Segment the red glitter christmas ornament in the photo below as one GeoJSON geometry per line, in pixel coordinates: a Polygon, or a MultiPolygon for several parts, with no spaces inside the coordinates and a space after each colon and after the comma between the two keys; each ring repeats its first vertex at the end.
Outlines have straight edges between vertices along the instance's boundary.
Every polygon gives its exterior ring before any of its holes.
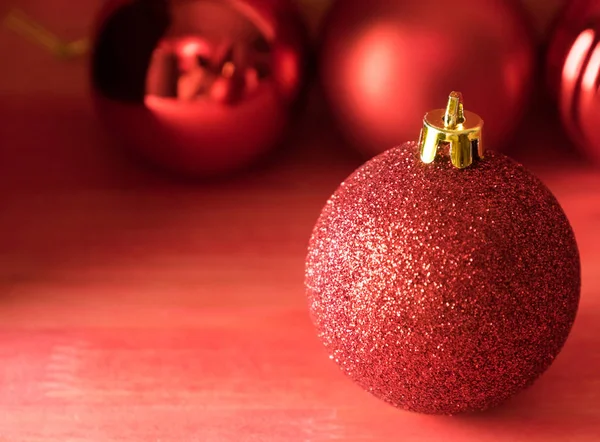
{"type": "Polygon", "coordinates": [[[401,140],[411,140],[420,128],[422,114],[438,106],[438,99],[450,90],[460,90],[473,99],[472,105],[486,121],[486,144],[498,150],[515,127],[527,104],[534,64],[532,32],[519,5],[510,0],[460,0],[450,1],[428,0],[337,0],[325,18],[321,40],[320,75],[326,98],[334,118],[342,133],[352,145],[368,157],[378,154],[401,140]],[[398,111],[399,107],[416,111],[412,116],[398,111]]]}
{"type": "Polygon", "coordinates": [[[597,127],[600,122],[600,97],[598,93],[598,84],[600,80],[600,2],[588,0],[573,0],[568,3],[557,25],[549,49],[547,70],[550,87],[558,103],[561,118],[565,127],[573,140],[582,151],[600,163],[600,134],[597,127]]]}
{"type": "Polygon", "coordinates": [[[206,176],[224,173],[248,164],[280,142],[296,107],[304,78],[307,33],[298,13],[287,0],[111,0],[106,4],[99,17],[98,32],[94,40],[91,71],[94,101],[101,118],[124,144],[157,164],[181,173],[206,176]]]}
{"type": "Polygon", "coordinates": [[[377,156],[350,175],[327,202],[314,229],[306,263],[306,283],[311,315],[323,342],[342,370],[366,390],[397,407],[430,414],[453,414],[495,406],[529,385],[551,365],[565,342],[577,312],[580,290],[580,267],[578,250],[572,229],[557,200],[541,181],[501,153],[483,152],[481,138],[482,121],[477,115],[463,111],[461,94],[452,93],[447,109],[427,113],[420,142],[410,142],[377,156]]]}

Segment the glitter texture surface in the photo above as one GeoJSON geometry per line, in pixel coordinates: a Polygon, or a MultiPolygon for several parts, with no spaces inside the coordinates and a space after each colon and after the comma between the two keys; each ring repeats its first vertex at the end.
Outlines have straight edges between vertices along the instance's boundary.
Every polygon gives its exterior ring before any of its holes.
{"type": "Polygon", "coordinates": [[[307,259],[306,283],[311,315],[322,340],[341,369],[370,393],[400,408],[431,414],[452,414],[485,409],[497,405],[532,383],[552,362],[561,349],[575,319],[580,293],[580,264],[576,241],[566,216],[550,191],[524,168],[501,154],[488,152],[485,159],[465,170],[454,169],[444,158],[428,166],[419,161],[416,143],[407,143],[382,154],[362,166],[341,185],[327,203],[313,231],[307,259]]]}

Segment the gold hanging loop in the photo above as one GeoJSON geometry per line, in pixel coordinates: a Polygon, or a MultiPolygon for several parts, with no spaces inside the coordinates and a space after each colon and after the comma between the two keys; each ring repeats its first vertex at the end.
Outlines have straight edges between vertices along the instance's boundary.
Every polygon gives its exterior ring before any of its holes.
{"type": "Polygon", "coordinates": [[[452,164],[458,168],[466,168],[478,159],[483,158],[484,151],[481,137],[483,121],[478,115],[464,110],[462,94],[458,92],[451,92],[446,109],[439,109],[428,112],[425,116],[419,142],[420,159],[427,164],[432,163],[436,158],[448,155],[452,164]]]}

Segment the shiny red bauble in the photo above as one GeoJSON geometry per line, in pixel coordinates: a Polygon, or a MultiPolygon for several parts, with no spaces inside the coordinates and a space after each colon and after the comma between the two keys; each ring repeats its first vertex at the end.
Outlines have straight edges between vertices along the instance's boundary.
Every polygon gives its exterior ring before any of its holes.
{"type": "Polygon", "coordinates": [[[198,0],[180,1],[152,0],[112,0],[107,3],[99,16],[91,63],[92,94],[99,115],[124,145],[157,164],[183,174],[206,176],[224,173],[249,164],[280,142],[294,112],[304,79],[306,44],[305,28],[294,8],[286,0],[198,0]]]}
{"type": "Polygon", "coordinates": [[[494,407],[528,386],[549,367],[564,344],[576,315],[580,293],[580,262],[577,244],[568,220],[555,197],[540,180],[501,153],[487,152],[481,160],[464,169],[453,168],[448,159],[425,165],[419,157],[418,143],[405,143],[368,161],[345,180],[327,202],[314,228],[306,264],[306,284],[311,316],[330,356],[350,378],[375,396],[399,408],[430,414],[452,414],[494,407]]]}
{"type": "Polygon", "coordinates": [[[575,0],[570,2],[561,15],[556,27],[552,41],[549,47],[547,70],[550,88],[557,101],[562,122],[576,144],[590,157],[600,162],[600,135],[598,128],[600,121],[600,97],[598,93],[598,83],[600,79],[600,2],[588,0],[575,0]]]}
{"type": "Polygon", "coordinates": [[[531,31],[518,5],[506,0],[459,0],[446,2],[435,0],[368,0],[340,0],[334,3],[323,24],[320,59],[320,74],[324,91],[334,117],[347,140],[369,157],[413,137],[420,129],[422,115],[445,98],[448,90],[461,90],[473,109],[486,121],[486,145],[500,149],[519,121],[527,102],[533,68],[533,47],[531,31]]]}

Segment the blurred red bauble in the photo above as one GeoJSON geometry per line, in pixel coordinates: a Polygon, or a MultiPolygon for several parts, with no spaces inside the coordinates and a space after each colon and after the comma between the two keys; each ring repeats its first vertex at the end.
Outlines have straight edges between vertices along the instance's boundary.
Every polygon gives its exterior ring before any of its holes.
{"type": "Polygon", "coordinates": [[[414,137],[421,125],[420,116],[444,99],[448,90],[461,90],[473,109],[486,121],[486,144],[496,149],[510,135],[527,103],[533,68],[533,44],[531,31],[520,7],[509,0],[458,0],[454,1],[422,0],[418,1],[404,0],[340,0],[335,3],[324,21],[320,56],[322,85],[334,117],[346,138],[368,157],[414,137]]]}
{"type": "Polygon", "coordinates": [[[547,68],[549,85],[558,103],[560,115],[564,125],[575,143],[592,158],[600,163],[600,134],[597,129],[600,124],[600,98],[598,94],[598,84],[600,77],[600,2],[588,0],[574,0],[569,3],[556,26],[555,32],[549,48],[547,68]]]}
{"type": "Polygon", "coordinates": [[[156,0],[113,0],[108,2],[100,14],[97,34],[94,39],[91,71],[93,98],[100,117],[125,145],[158,165],[180,173],[203,176],[220,174],[245,166],[258,158],[281,141],[297,103],[304,79],[306,40],[306,31],[297,12],[286,0],[198,0],[178,1],[156,0]]]}

